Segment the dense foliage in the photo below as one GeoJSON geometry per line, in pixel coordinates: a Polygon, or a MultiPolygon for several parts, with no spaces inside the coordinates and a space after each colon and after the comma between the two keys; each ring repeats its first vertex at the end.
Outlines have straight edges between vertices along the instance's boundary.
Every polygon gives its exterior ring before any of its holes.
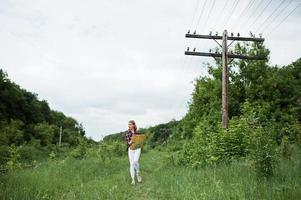
{"type": "MultiPolygon", "coordinates": [[[[269,65],[266,61],[248,61],[242,60],[231,63],[229,73],[229,111],[230,125],[227,130],[222,129],[220,121],[221,111],[221,71],[220,62],[218,59],[215,66],[208,65],[209,69],[209,76],[201,77],[195,80],[195,88],[189,106],[189,110],[186,116],[181,121],[177,130],[174,134],[186,139],[183,147],[176,155],[176,163],[194,167],[199,166],[230,162],[234,159],[246,158],[252,161],[255,169],[259,174],[269,177],[273,174],[273,169],[280,155],[279,151],[288,156],[291,143],[297,143],[300,147],[301,131],[301,127],[300,123],[301,117],[301,58],[297,61],[287,66],[278,67],[269,65]],[[285,148],[282,147],[285,142],[285,148]]],[[[235,52],[251,55],[262,55],[268,57],[269,51],[261,44],[237,44],[235,48],[235,52]]]]}
{"type": "Polygon", "coordinates": [[[62,146],[76,147],[80,143],[80,139],[84,138],[88,141],[92,142],[92,140],[85,138],[85,132],[82,124],[77,122],[74,118],[66,116],[61,112],[51,110],[46,100],[38,100],[37,94],[32,93],[22,88],[10,80],[5,72],[0,69],[0,150],[0,168],[3,168],[10,160],[10,164],[17,157],[20,159],[34,160],[38,157],[48,156],[48,153],[56,148],[59,140],[59,130],[62,126],[62,146]]]}

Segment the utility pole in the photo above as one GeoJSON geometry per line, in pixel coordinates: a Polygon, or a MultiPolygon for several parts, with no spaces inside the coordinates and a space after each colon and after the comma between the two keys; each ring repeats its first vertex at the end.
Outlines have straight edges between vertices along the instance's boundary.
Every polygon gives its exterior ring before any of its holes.
{"type": "Polygon", "coordinates": [[[225,30],[223,34],[222,41],[222,125],[224,128],[228,128],[228,87],[228,58],[227,53],[228,55],[227,38],[227,30],[225,30]]]}
{"type": "Polygon", "coordinates": [[[191,35],[189,30],[185,37],[187,38],[208,39],[212,39],[220,46],[222,50],[221,54],[217,53],[213,53],[209,52],[210,53],[202,52],[196,52],[194,47],[193,51],[189,51],[189,46],[185,52],[185,55],[200,56],[204,56],[216,58],[221,58],[222,62],[222,124],[223,128],[227,129],[229,120],[228,113],[228,84],[229,80],[228,69],[228,58],[232,58],[232,59],[236,58],[240,59],[257,60],[266,60],[266,58],[265,57],[255,56],[237,55],[237,54],[228,53],[228,47],[235,41],[244,41],[263,42],[264,40],[263,38],[247,37],[240,37],[239,33],[235,37],[232,32],[231,35],[232,36],[228,36],[227,30],[224,30],[223,35],[219,36],[217,32],[215,35],[210,34],[208,35],[199,35],[195,32],[191,35]],[[231,43],[229,45],[227,44],[228,40],[231,40],[231,43]],[[221,44],[216,40],[222,40],[222,44],[221,44]]]}
{"type": "Polygon", "coordinates": [[[62,124],[60,127],[60,131],[59,142],[59,146],[61,146],[61,142],[62,132],[62,124]]]}

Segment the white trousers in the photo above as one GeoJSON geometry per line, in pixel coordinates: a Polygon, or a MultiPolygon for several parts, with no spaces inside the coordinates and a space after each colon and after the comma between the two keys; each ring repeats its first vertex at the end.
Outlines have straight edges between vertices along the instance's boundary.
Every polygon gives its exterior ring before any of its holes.
{"type": "Polygon", "coordinates": [[[128,146],[128,154],[130,165],[130,174],[133,179],[135,176],[135,171],[136,169],[136,174],[139,173],[139,163],[138,163],[141,152],[141,148],[138,148],[134,150],[131,150],[128,146]]]}

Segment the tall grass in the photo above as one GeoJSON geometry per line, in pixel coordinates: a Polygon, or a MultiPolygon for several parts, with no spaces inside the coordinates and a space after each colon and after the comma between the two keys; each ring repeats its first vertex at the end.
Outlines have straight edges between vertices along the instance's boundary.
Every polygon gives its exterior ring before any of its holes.
{"type": "Polygon", "coordinates": [[[65,200],[72,199],[114,199],[118,200],[123,199],[220,199],[300,199],[301,195],[301,170],[300,155],[296,153],[291,160],[282,160],[276,169],[274,177],[270,179],[262,179],[257,177],[249,163],[240,161],[227,165],[208,168],[191,169],[167,164],[167,160],[168,152],[151,150],[146,153],[142,152],[140,159],[141,174],[143,178],[143,182],[134,186],[130,185],[129,164],[128,159],[126,155],[103,161],[92,157],[81,160],[70,158],[60,160],[44,162],[39,165],[35,168],[12,171],[7,174],[0,176],[0,195],[1,199],[18,199],[22,200],[49,199],[65,200]]]}

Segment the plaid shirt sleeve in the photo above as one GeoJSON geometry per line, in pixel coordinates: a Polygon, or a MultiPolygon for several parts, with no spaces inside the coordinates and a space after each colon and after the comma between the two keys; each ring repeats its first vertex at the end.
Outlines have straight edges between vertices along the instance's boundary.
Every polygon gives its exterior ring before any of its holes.
{"type": "Polygon", "coordinates": [[[131,145],[129,144],[131,140],[131,136],[129,131],[126,131],[125,134],[125,141],[128,146],[131,145]]]}

